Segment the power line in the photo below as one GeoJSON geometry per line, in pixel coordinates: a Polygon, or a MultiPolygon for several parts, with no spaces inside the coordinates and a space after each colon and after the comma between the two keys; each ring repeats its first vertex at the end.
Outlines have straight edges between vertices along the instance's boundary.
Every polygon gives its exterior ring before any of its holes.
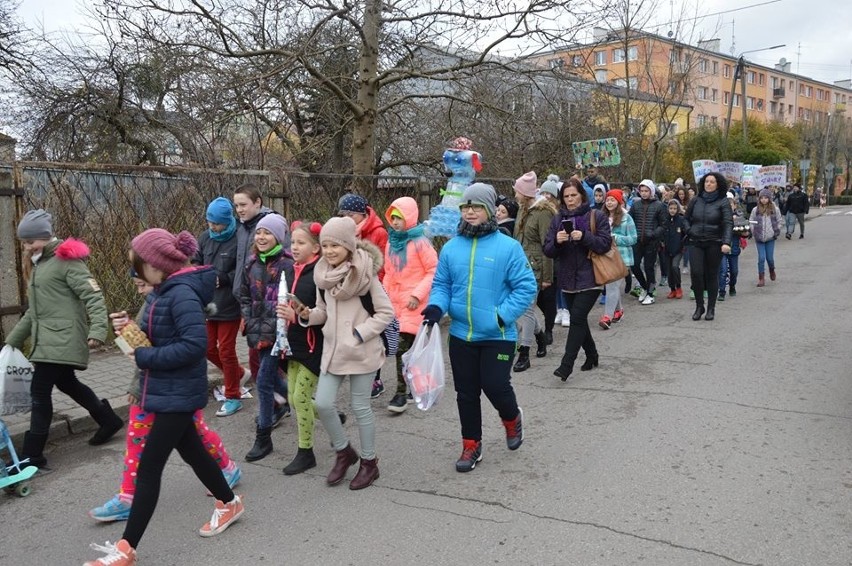
{"type": "Polygon", "coordinates": [[[748,9],[781,2],[783,0],[769,0],[767,1],[750,5],[726,10],[690,18],[686,18],[655,24],[657,26],[662,26],[672,24],[677,24],[689,21],[699,20],[711,17],[748,9]]]}

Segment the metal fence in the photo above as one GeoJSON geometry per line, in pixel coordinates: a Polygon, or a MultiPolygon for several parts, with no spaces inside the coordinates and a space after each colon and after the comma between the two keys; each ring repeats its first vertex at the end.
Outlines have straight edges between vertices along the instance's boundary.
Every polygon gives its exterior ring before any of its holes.
{"type": "MultiPolygon", "coordinates": [[[[417,200],[421,209],[421,219],[427,217],[429,209],[440,201],[440,189],[446,186],[446,178],[432,177],[377,176],[357,179],[351,175],[313,174],[277,169],[266,171],[241,171],[182,168],[30,162],[18,162],[7,166],[0,165],[0,174],[11,173],[14,191],[2,198],[18,198],[24,200],[18,211],[44,207],[54,216],[56,234],[61,238],[73,237],[83,240],[93,250],[88,265],[104,290],[107,306],[111,309],[134,308],[141,304],[127,275],[129,267],[127,256],[130,241],[136,234],[150,227],[161,227],[174,232],[185,230],[197,234],[206,228],[205,211],[208,203],[218,196],[230,197],[239,185],[250,183],[257,185],[264,196],[264,204],[283,214],[290,220],[305,219],[323,222],[335,213],[339,198],[348,191],[357,189],[383,219],[386,208],[399,196],[411,196],[417,200]]],[[[511,196],[512,179],[480,179],[494,185],[498,193],[511,196]]]]}

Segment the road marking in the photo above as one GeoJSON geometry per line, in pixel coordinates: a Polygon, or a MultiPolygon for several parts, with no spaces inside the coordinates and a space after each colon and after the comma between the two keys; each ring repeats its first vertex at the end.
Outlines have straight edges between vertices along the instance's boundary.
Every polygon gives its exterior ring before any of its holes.
{"type": "Polygon", "coordinates": [[[837,215],[842,214],[842,211],[830,211],[825,213],[823,213],[827,216],[833,215],[837,215]]]}
{"type": "Polygon", "coordinates": [[[848,212],[846,212],[845,215],[852,215],[852,211],[848,212]]]}

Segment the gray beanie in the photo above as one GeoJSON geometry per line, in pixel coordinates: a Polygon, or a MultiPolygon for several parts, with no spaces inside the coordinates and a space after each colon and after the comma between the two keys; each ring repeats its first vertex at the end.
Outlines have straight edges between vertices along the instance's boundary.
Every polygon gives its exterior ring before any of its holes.
{"type": "Polygon", "coordinates": [[[356,224],[352,218],[344,216],[345,217],[333,217],[328,220],[322,228],[320,233],[319,240],[321,244],[326,241],[340,245],[350,252],[354,252],[357,246],[356,229],[356,224]]]}
{"type": "Polygon", "coordinates": [[[461,199],[460,208],[469,204],[476,204],[484,206],[488,213],[489,217],[494,217],[496,209],[496,192],[493,186],[483,183],[474,183],[465,188],[461,199]]]}
{"type": "Polygon", "coordinates": [[[547,180],[541,185],[540,190],[541,193],[546,193],[551,194],[554,198],[558,198],[558,192],[561,187],[560,179],[559,179],[558,175],[552,174],[547,176],[547,180]]]}
{"type": "Polygon", "coordinates": [[[17,228],[17,237],[21,240],[34,240],[49,239],[53,237],[54,233],[52,223],[52,217],[49,213],[42,209],[28,211],[23,217],[17,228]]]}

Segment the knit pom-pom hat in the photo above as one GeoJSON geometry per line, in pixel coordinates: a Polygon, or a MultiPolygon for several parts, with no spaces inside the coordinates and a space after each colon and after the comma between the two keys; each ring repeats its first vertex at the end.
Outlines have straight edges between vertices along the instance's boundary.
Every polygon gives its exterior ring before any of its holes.
{"type": "Polygon", "coordinates": [[[533,171],[529,171],[516,180],[513,187],[516,192],[526,197],[532,198],[536,196],[537,180],[537,174],[533,171]]]}
{"type": "Polygon", "coordinates": [[[198,250],[198,243],[194,236],[188,231],[182,231],[176,235],[160,228],[152,228],[141,233],[132,240],[131,247],[135,254],[151,266],[162,271],[167,274],[173,273],[186,266],[198,250]]]}

